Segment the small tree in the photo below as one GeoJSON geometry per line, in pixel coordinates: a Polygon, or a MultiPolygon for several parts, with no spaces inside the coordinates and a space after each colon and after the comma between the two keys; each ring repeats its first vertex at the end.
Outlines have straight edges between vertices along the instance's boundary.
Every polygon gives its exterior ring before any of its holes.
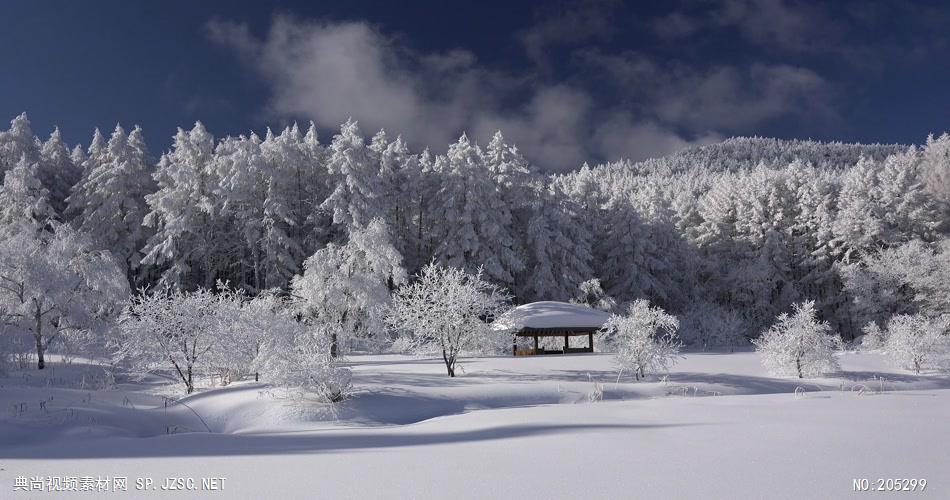
{"type": "Polygon", "coordinates": [[[617,350],[616,361],[621,370],[628,370],[634,373],[637,381],[649,374],[660,371],[668,371],[674,363],[682,345],[676,334],[679,324],[677,318],[666,313],[660,307],[651,307],[647,300],[640,299],[629,305],[626,315],[613,314],[601,328],[601,333],[612,338],[617,350]]]}
{"type": "Polygon", "coordinates": [[[194,379],[198,372],[210,367],[213,356],[211,352],[219,340],[218,310],[222,301],[210,291],[201,288],[191,293],[167,289],[149,293],[141,293],[133,298],[120,323],[119,334],[115,344],[117,362],[129,362],[132,367],[144,373],[171,369],[185,386],[187,395],[194,391],[194,379]]]}
{"type": "Polygon", "coordinates": [[[785,376],[793,375],[799,378],[818,376],[838,368],[838,363],[834,356],[835,351],[841,347],[842,342],[839,336],[833,334],[830,326],[827,322],[817,321],[814,301],[807,301],[793,306],[793,315],[783,313],[778,317],[778,321],[774,324],[757,339],[753,343],[762,356],[762,361],[767,370],[774,375],[785,376]]]}
{"type": "Polygon", "coordinates": [[[423,268],[416,282],[396,290],[388,320],[389,324],[396,329],[408,332],[411,336],[411,344],[416,350],[440,349],[449,376],[454,378],[456,361],[463,350],[473,346],[493,335],[489,323],[506,309],[510,297],[499,288],[482,279],[481,269],[476,275],[467,274],[461,269],[431,263],[423,268]]]}
{"type": "Polygon", "coordinates": [[[929,318],[919,314],[913,315],[895,315],[887,322],[887,332],[884,348],[889,358],[897,365],[903,368],[912,370],[918,375],[922,369],[936,368],[938,364],[950,351],[950,316],[945,315],[939,318],[929,318]]]}

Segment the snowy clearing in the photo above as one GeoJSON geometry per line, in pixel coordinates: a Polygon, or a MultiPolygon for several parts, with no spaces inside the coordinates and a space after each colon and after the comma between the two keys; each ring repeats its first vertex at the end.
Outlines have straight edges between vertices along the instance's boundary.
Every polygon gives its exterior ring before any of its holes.
{"type": "MultiPolygon", "coordinates": [[[[441,359],[423,359],[397,355],[352,355],[355,396],[332,411],[303,407],[272,396],[267,385],[243,382],[223,388],[200,391],[167,408],[161,395],[167,383],[156,378],[140,383],[119,383],[117,390],[87,390],[95,385],[97,366],[53,363],[49,383],[36,372],[20,372],[0,381],[0,487],[9,492],[16,476],[128,476],[130,498],[142,495],[133,486],[134,478],[153,478],[157,487],[167,478],[226,477],[222,498],[352,498],[657,498],[837,498],[853,495],[853,479],[925,478],[928,486],[914,498],[946,498],[950,442],[950,377],[894,371],[877,353],[841,353],[841,371],[833,377],[801,380],[767,377],[756,352],[732,354],[691,353],[684,356],[667,378],[635,383],[625,377],[618,384],[612,356],[603,354],[462,359],[456,379],[446,378],[441,359]],[[605,401],[588,402],[600,383],[605,401]]],[[[198,497],[210,492],[155,490],[151,496],[198,497]]]]}

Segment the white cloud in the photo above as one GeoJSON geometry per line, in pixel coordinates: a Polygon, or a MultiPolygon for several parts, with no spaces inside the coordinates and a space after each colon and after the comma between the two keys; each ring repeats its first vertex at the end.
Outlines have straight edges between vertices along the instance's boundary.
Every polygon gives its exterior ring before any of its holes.
{"type": "MultiPolygon", "coordinates": [[[[414,145],[442,150],[466,130],[483,144],[498,128],[534,162],[550,172],[574,169],[585,161],[595,162],[620,158],[640,159],[670,152],[720,136],[718,132],[798,111],[805,95],[819,95],[823,82],[816,74],[800,68],[756,66],[744,69],[723,67],[702,71],[676,66],[661,66],[646,57],[583,52],[580,57],[590,63],[586,70],[596,71],[594,78],[613,81],[621,87],[619,94],[630,98],[610,103],[578,85],[545,81],[533,67],[516,74],[499,73],[479,64],[474,54],[463,49],[422,54],[365,22],[316,22],[276,16],[265,38],[254,37],[244,25],[215,21],[208,24],[209,38],[237,52],[268,83],[272,93],[266,110],[275,118],[313,119],[321,128],[333,129],[352,116],[368,134],[383,127],[392,134],[401,134],[414,145]]],[[[571,26],[566,20],[539,31],[550,35],[556,27],[571,26]]],[[[537,48],[545,46],[539,35],[537,48]]]]}

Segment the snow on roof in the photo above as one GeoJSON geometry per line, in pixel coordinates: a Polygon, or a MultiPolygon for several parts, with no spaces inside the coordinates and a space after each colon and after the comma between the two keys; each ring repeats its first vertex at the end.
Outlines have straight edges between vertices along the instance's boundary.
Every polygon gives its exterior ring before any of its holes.
{"type": "Polygon", "coordinates": [[[495,329],[509,329],[513,331],[520,330],[524,328],[547,329],[552,328],[600,328],[609,319],[609,314],[583,305],[552,301],[543,301],[521,305],[507,312],[495,322],[495,329]]]}

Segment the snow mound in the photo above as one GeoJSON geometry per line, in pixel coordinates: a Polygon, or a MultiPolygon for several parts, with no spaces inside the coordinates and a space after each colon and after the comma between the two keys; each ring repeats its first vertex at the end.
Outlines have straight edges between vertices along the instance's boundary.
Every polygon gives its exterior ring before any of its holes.
{"type": "Polygon", "coordinates": [[[523,328],[534,328],[538,329],[555,328],[599,328],[609,319],[609,314],[583,305],[552,301],[543,301],[521,305],[507,312],[495,322],[495,329],[502,329],[519,330],[523,328]]]}

